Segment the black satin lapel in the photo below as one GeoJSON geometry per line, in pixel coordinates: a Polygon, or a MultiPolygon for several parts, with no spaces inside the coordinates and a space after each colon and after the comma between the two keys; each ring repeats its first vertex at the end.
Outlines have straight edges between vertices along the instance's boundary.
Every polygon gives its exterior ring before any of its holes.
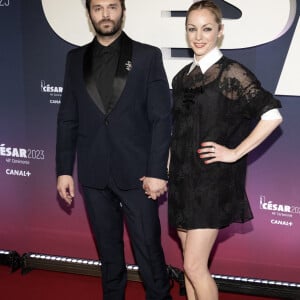
{"type": "Polygon", "coordinates": [[[120,54],[118,65],[116,73],[113,84],[113,91],[111,103],[110,107],[111,107],[110,111],[111,111],[118,101],[124,89],[126,82],[128,74],[134,66],[132,64],[132,40],[124,33],[121,41],[120,54]]]}
{"type": "Polygon", "coordinates": [[[84,56],[83,65],[83,71],[84,79],[87,91],[93,101],[97,106],[102,113],[104,114],[106,113],[101,96],[100,95],[97,88],[96,83],[92,75],[92,57],[93,59],[92,52],[92,44],[90,44],[87,48],[87,49],[84,56]]]}

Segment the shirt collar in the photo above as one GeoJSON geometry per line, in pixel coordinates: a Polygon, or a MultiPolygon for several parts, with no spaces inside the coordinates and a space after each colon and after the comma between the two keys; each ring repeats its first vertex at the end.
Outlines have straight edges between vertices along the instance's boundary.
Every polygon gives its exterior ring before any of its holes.
{"type": "Polygon", "coordinates": [[[100,44],[96,38],[95,36],[93,43],[94,55],[99,56],[97,55],[101,55],[104,52],[117,52],[120,50],[121,40],[123,37],[123,31],[118,38],[109,45],[107,46],[103,46],[105,45],[100,44]]]}
{"type": "Polygon", "coordinates": [[[203,74],[215,63],[223,56],[222,52],[220,51],[218,47],[216,47],[209,52],[202,58],[198,61],[196,59],[194,54],[194,59],[192,64],[189,70],[188,74],[197,66],[199,66],[203,74]]]}

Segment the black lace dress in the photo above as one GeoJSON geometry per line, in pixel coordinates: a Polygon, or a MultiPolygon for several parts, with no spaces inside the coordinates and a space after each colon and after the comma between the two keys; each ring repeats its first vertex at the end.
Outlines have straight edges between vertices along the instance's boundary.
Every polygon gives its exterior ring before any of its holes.
{"type": "Polygon", "coordinates": [[[184,67],[175,77],[172,82],[174,103],[173,110],[173,134],[171,148],[171,153],[168,202],[169,208],[169,222],[172,227],[185,229],[208,228],[223,228],[234,222],[244,222],[253,218],[245,190],[246,164],[247,166],[246,156],[234,163],[215,163],[206,165],[196,152],[203,141],[212,141],[230,148],[236,147],[250,132],[251,124],[253,119],[259,119],[261,115],[271,109],[281,107],[280,102],[274,98],[269,92],[265,91],[252,73],[246,68],[240,64],[223,56],[220,60],[208,69],[203,76],[201,72],[193,71],[188,75],[191,64],[184,67]]]}

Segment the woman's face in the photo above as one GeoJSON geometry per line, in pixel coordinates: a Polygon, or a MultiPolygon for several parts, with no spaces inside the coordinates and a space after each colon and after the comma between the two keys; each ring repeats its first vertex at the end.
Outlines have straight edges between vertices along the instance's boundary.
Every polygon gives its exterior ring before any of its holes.
{"type": "Polygon", "coordinates": [[[222,37],[223,30],[223,26],[220,27],[218,23],[216,22],[215,17],[209,10],[204,8],[191,11],[188,16],[186,28],[188,42],[194,53],[197,60],[201,59],[204,55],[217,46],[218,38],[222,37]]]}

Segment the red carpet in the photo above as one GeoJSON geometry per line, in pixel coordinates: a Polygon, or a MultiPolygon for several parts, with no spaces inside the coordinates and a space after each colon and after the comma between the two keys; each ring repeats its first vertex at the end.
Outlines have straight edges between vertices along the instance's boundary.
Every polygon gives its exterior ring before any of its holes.
{"type": "MultiPolygon", "coordinates": [[[[35,270],[25,275],[21,275],[19,271],[12,273],[10,272],[10,268],[4,266],[0,266],[0,300],[18,300],[16,299],[32,300],[101,300],[101,279],[91,276],[78,275],[40,270],[35,270]]],[[[146,298],[141,283],[129,281],[126,294],[126,300],[142,300],[146,298]]],[[[233,294],[220,293],[220,300],[262,300],[267,299],[272,300],[279,300],[274,298],[265,298],[241,295],[233,294]]],[[[173,300],[185,300],[186,298],[179,295],[179,288],[176,283],[172,290],[173,300]]]]}

